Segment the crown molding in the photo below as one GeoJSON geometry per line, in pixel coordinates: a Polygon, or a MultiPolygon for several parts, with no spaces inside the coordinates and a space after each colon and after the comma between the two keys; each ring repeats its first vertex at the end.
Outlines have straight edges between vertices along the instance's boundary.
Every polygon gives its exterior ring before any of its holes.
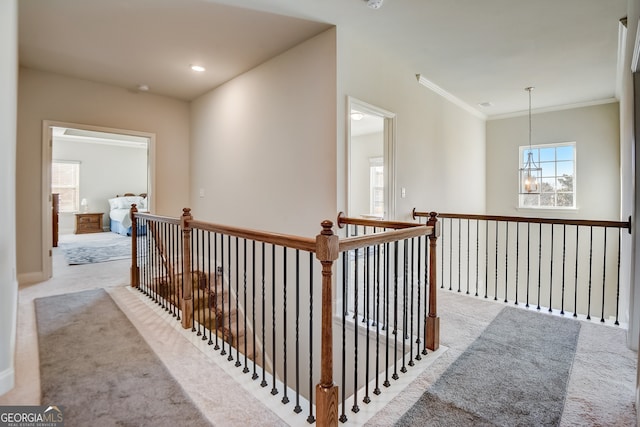
{"type": "Polygon", "coordinates": [[[487,115],[479,111],[465,102],[453,95],[434,83],[424,77],[420,74],[416,74],[417,81],[421,84],[459,107],[463,109],[474,116],[487,121],[487,115]]]}
{"type": "Polygon", "coordinates": [[[640,20],[639,18],[638,25],[636,28],[636,32],[633,52],[631,64],[631,71],[635,73],[639,70],[640,50],[640,20]]]}
{"type": "MultiPolygon", "coordinates": [[[[616,97],[598,100],[569,104],[532,109],[532,114],[538,114],[559,111],[588,107],[620,102],[616,97]]],[[[524,110],[515,112],[495,115],[487,117],[487,120],[496,120],[519,117],[528,115],[528,110],[524,110]]]]}

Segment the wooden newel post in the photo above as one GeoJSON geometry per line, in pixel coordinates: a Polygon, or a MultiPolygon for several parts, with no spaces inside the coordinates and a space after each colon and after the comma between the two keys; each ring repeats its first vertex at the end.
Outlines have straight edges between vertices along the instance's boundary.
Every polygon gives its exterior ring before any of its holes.
{"type": "Polygon", "coordinates": [[[437,212],[429,212],[430,217],[427,222],[427,226],[433,227],[433,232],[429,237],[429,310],[425,325],[425,342],[427,348],[434,351],[439,348],[439,318],[437,315],[437,269],[436,254],[437,240],[440,235],[440,224],[437,219],[437,212]]]}
{"type": "Polygon", "coordinates": [[[130,215],[132,226],[132,230],[131,234],[132,242],[131,249],[132,247],[132,252],[130,276],[131,286],[134,287],[139,287],[139,268],[137,262],[138,261],[137,254],[137,218],[135,214],[138,212],[136,204],[132,204],[130,210],[130,215]]]}
{"type": "Polygon", "coordinates": [[[192,292],[191,265],[191,229],[189,221],[193,219],[189,208],[183,208],[183,213],[181,217],[181,223],[183,238],[182,277],[183,279],[181,284],[182,288],[180,295],[180,306],[182,313],[182,328],[187,329],[192,327],[193,319],[192,292]]]}
{"type": "Polygon", "coordinates": [[[333,263],[339,256],[339,239],[332,231],[333,222],[326,220],[321,223],[323,229],[316,239],[316,256],[322,265],[322,295],[321,368],[320,382],[316,387],[316,420],[318,426],[338,426],[338,387],[333,382],[333,346],[332,323],[332,282],[333,274],[332,269],[333,263]]]}

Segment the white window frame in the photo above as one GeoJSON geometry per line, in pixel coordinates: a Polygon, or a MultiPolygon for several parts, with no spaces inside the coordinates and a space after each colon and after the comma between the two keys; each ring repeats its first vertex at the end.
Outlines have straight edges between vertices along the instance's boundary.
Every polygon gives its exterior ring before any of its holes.
{"type": "Polygon", "coordinates": [[[75,198],[72,202],[72,209],[65,209],[61,203],[59,213],[74,213],[79,212],[80,204],[79,205],[80,196],[79,198],[80,188],[80,161],[62,160],[52,160],[52,192],[55,192],[53,178],[53,168],[55,164],[70,164],[76,166],[75,175],[75,185],[61,186],[56,187],[59,188],[75,188],[75,198]]]}
{"type": "Polygon", "coordinates": [[[558,177],[562,177],[562,175],[558,175],[558,159],[554,156],[554,161],[541,161],[539,154],[534,156],[535,161],[538,166],[543,168],[542,181],[540,184],[542,193],[544,193],[545,185],[543,185],[545,179],[552,178],[556,179],[556,185],[554,188],[554,205],[540,205],[542,194],[536,194],[532,195],[526,194],[519,194],[518,199],[518,209],[546,210],[573,210],[577,209],[577,184],[576,173],[577,169],[576,154],[576,144],[574,140],[573,142],[566,142],[530,145],[524,145],[519,147],[519,168],[522,168],[525,162],[525,156],[530,150],[534,151],[543,149],[567,147],[571,147],[573,154],[572,162],[573,164],[573,185],[572,198],[573,204],[570,206],[557,206],[557,197],[558,193],[557,182],[558,177]],[[553,162],[554,176],[545,175],[543,164],[548,164],[553,162]],[[539,201],[537,205],[525,205],[523,201],[527,198],[535,198],[539,201]]]}
{"type": "Polygon", "coordinates": [[[384,157],[370,157],[369,159],[370,179],[369,183],[370,195],[369,203],[370,207],[369,211],[371,215],[379,215],[382,219],[384,216],[384,204],[382,212],[375,212],[375,206],[376,192],[382,190],[383,196],[383,204],[384,202],[384,157]],[[382,187],[374,185],[376,178],[378,174],[377,169],[381,167],[383,168],[383,183],[382,187]]]}

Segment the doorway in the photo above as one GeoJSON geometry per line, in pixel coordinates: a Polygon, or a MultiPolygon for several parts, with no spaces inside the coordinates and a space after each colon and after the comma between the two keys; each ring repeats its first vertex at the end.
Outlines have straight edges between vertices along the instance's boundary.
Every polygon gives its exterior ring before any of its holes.
{"type": "Polygon", "coordinates": [[[43,272],[45,278],[53,277],[53,244],[56,237],[55,233],[71,235],[77,231],[76,216],[81,214],[88,217],[102,218],[102,222],[96,225],[96,232],[109,230],[109,199],[127,192],[146,193],[149,210],[153,209],[154,203],[153,191],[154,185],[154,157],[155,135],[150,133],[60,122],[43,121],[43,189],[42,196],[43,210],[42,214],[43,272]],[[54,205],[54,193],[58,195],[58,217],[57,228],[52,219],[52,209],[54,205]]]}
{"type": "Polygon", "coordinates": [[[395,219],[395,114],[352,97],[348,97],[347,113],[348,135],[348,212],[348,216],[372,219],[381,219],[390,220],[395,219]]]}

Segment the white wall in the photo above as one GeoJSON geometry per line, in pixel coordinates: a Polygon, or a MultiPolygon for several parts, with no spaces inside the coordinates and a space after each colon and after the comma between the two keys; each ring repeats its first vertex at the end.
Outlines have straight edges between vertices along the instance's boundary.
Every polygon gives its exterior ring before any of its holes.
{"type": "Polygon", "coordinates": [[[283,233],[314,236],[319,232],[321,220],[336,218],[335,188],[336,184],[335,111],[336,107],[335,32],[333,28],[301,44],[227,83],[194,101],[191,110],[191,189],[192,211],[195,218],[225,224],[283,233]]]}
{"type": "Polygon", "coordinates": [[[20,282],[41,279],[43,269],[41,257],[32,255],[42,252],[42,121],[47,120],[144,132],[156,135],[155,159],[156,177],[154,192],[156,214],[179,216],[183,207],[189,205],[189,105],[185,102],[148,93],[138,93],[124,89],[30,69],[21,68],[19,72],[17,147],[17,234],[21,236],[17,248],[17,260],[20,282]]]}
{"type": "Polygon", "coordinates": [[[535,216],[603,220],[620,220],[620,165],[619,114],[617,102],[601,105],[532,115],[532,144],[567,142],[576,141],[576,194],[577,210],[569,211],[547,211],[518,209],[518,190],[519,146],[528,145],[528,116],[487,121],[487,209],[489,214],[523,216],[535,216]]]}
{"type": "Polygon", "coordinates": [[[17,2],[13,0],[0,1],[0,94],[0,160],[0,200],[0,216],[3,220],[3,225],[0,229],[0,396],[14,387],[14,359],[17,316],[17,296],[18,286],[16,271],[15,191],[16,177],[15,179],[17,94],[17,69],[18,65],[17,48],[17,2]]]}
{"type": "Polygon", "coordinates": [[[344,30],[338,30],[338,195],[338,208],[346,211],[347,200],[346,189],[347,176],[346,155],[346,100],[348,95],[396,114],[397,120],[396,143],[396,220],[411,220],[411,209],[482,213],[485,209],[485,121],[472,115],[418,83],[415,74],[423,72],[399,61],[389,53],[377,50],[376,45],[344,30]],[[406,188],[406,198],[400,198],[401,187],[406,188]]]}
{"type": "MultiPolygon", "coordinates": [[[[88,203],[88,211],[94,213],[103,212],[103,228],[109,230],[109,208],[108,199],[126,193],[140,194],[148,192],[147,181],[147,147],[131,147],[93,143],[85,141],[73,141],[54,138],[52,160],[71,160],[80,162],[80,199],[86,198],[88,203]]],[[[71,213],[60,213],[59,218],[59,234],[73,233],[75,228],[75,215],[71,213]]]]}

